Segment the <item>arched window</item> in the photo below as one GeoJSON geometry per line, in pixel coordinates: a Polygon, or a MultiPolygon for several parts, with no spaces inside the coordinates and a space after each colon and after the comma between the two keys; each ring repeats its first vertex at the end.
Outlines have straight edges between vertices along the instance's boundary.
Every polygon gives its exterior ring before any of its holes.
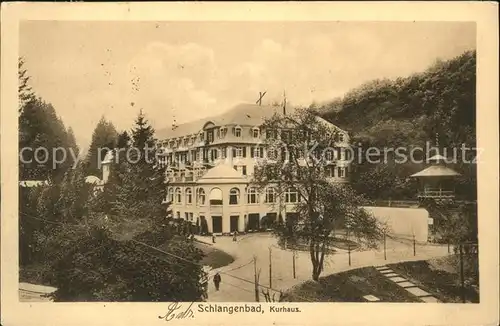
{"type": "Polygon", "coordinates": [[[266,193],[265,200],[266,203],[275,203],[276,201],[276,189],[272,187],[270,187],[266,189],[266,193]]]}
{"type": "Polygon", "coordinates": [[[222,191],[218,188],[213,188],[210,192],[209,198],[210,202],[210,205],[221,205],[223,204],[223,200],[222,191]]]}
{"type": "Polygon", "coordinates": [[[240,193],[239,189],[235,188],[232,188],[230,191],[229,200],[229,204],[232,205],[236,205],[239,203],[239,199],[240,193]]]}
{"type": "Polygon", "coordinates": [[[173,203],[174,199],[174,189],[172,188],[170,188],[168,194],[168,201],[171,203],[173,203]]]}
{"type": "Polygon", "coordinates": [[[298,202],[298,193],[296,189],[297,188],[291,187],[287,189],[285,193],[285,202],[288,203],[294,203],[298,202]]]}
{"type": "Polygon", "coordinates": [[[186,191],[186,204],[192,204],[192,190],[191,188],[187,188],[186,191]]]}
{"type": "Polygon", "coordinates": [[[197,192],[197,201],[198,205],[205,205],[206,200],[206,196],[205,192],[203,188],[199,188],[197,192]]]}
{"type": "Polygon", "coordinates": [[[252,187],[251,187],[247,189],[247,200],[248,204],[256,204],[259,202],[258,198],[258,194],[256,188],[252,187]]]}
{"type": "Polygon", "coordinates": [[[176,198],[176,203],[179,204],[182,202],[182,192],[180,188],[178,187],[175,192],[176,198]]]}

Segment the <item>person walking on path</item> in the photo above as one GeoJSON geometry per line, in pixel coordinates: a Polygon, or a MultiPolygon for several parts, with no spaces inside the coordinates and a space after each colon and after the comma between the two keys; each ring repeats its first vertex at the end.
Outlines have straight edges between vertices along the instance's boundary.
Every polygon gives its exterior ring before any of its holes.
{"type": "Polygon", "coordinates": [[[212,243],[216,243],[216,235],[214,234],[212,234],[212,243]]]}
{"type": "Polygon", "coordinates": [[[234,230],[233,235],[233,242],[236,242],[237,240],[236,230],[235,232],[234,230]]]}
{"type": "Polygon", "coordinates": [[[218,290],[219,292],[219,286],[221,282],[221,277],[219,273],[218,272],[214,275],[213,280],[215,287],[217,292],[218,290]]]}

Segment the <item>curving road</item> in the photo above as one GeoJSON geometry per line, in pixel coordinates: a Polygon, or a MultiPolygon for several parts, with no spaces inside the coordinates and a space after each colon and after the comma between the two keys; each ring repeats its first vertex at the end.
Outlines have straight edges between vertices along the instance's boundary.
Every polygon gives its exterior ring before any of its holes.
{"type": "MultiPolygon", "coordinates": [[[[272,288],[279,290],[285,290],[304,281],[310,280],[312,271],[309,253],[305,252],[297,252],[295,261],[296,271],[296,279],[293,278],[293,251],[280,249],[277,245],[277,239],[270,234],[264,233],[257,233],[238,237],[238,242],[233,242],[231,237],[218,237],[213,247],[227,252],[235,258],[234,262],[217,270],[221,271],[222,280],[220,290],[216,291],[211,279],[209,283],[208,301],[219,302],[250,302],[255,301],[254,281],[254,266],[252,260],[255,254],[257,258],[257,268],[260,272],[259,284],[269,287],[269,248],[271,248],[272,264],[272,288]]],[[[349,266],[347,252],[339,252],[325,258],[325,266],[322,276],[362,267],[382,265],[404,261],[421,260],[439,257],[448,255],[447,246],[425,245],[417,245],[415,257],[413,251],[413,244],[410,242],[387,239],[386,248],[387,261],[385,260],[382,246],[377,250],[351,252],[351,266],[349,266]]],[[[198,236],[197,239],[207,243],[211,243],[211,238],[198,236]]],[[[261,303],[266,300],[259,290],[261,303]]]]}

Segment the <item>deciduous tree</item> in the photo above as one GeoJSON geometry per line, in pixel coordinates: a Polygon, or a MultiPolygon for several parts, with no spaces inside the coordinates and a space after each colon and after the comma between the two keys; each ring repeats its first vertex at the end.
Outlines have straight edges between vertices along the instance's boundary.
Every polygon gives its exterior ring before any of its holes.
{"type": "Polygon", "coordinates": [[[278,203],[280,212],[287,206],[293,206],[294,214],[286,214],[284,223],[278,225],[275,232],[278,237],[289,242],[302,242],[307,244],[313,268],[312,278],[317,281],[323,269],[325,256],[330,251],[336,232],[344,230],[348,223],[352,231],[352,235],[369,246],[375,246],[377,240],[380,236],[380,227],[376,219],[358,206],[362,204],[361,198],[347,184],[337,184],[331,177],[331,170],[337,167],[333,152],[338,149],[339,135],[342,131],[317,116],[309,109],[298,109],[293,114],[284,116],[277,114],[265,121],[262,127],[270,137],[266,139],[267,156],[258,162],[252,182],[263,191],[268,187],[273,187],[281,199],[278,203]]]}

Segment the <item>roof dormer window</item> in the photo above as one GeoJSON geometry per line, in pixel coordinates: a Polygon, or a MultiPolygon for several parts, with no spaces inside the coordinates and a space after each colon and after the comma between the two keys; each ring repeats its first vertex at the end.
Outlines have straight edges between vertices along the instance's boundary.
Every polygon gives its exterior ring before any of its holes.
{"type": "Polygon", "coordinates": [[[225,127],[221,127],[219,130],[219,138],[225,138],[225,137],[227,133],[227,128],[225,127]]]}
{"type": "Polygon", "coordinates": [[[259,128],[255,127],[253,128],[251,129],[253,130],[251,130],[253,138],[259,138],[260,134],[260,132],[259,128]]]}
{"type": "Polygon", "coordinates": [[[237,126],[233,128],[233,135],[237,137],[241,137],[241,133],[242,129],[240,126],[237,126]]]}
{"type": "Polygon", "coordinates": [[[208,131],[207,132],[207,138],[209,143],[213,142],[214,140],[214,130],[210,130],[208,131]]]}

